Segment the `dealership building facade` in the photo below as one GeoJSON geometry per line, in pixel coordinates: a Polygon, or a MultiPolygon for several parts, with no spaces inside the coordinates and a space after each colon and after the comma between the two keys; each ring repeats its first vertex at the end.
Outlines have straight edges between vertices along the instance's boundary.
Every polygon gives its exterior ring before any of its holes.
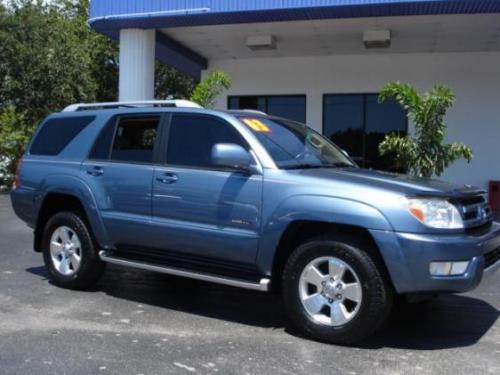
{"type": "Polygon", "coordinates": [[[390,161],[379,157],[377,145],[389,131],[412,132],[414,126],[406,120],[405,112],[395,103],[378,103],[377,94],[386,82],[393,81],[409,82],[422,92],[439,83],[448,86],[456,93],[456,103],[447,116],[448,142],[465,142],[473,148],[475,157],[469,165],[464,161],[455,162],[445,173],[443,179],[487,187],[490,180],[500,180],[500,0],[256,0],[92,0],[89,24],[92,28],[120,42],[120,100],[145,100],[154,98],[154,61],[158,59],[198,79],[212,69],[222,69],[232,77],[233,85],[219,99],[217,106],[221,109],[255,109],[304,122],[332,139],[367,168],[390,169],[390,161]]]}

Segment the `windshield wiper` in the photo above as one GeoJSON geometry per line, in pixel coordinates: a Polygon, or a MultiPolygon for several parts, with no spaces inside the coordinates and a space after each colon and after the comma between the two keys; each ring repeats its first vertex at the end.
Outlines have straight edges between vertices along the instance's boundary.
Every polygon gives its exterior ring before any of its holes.
{"type": "Polygon", "coordinates": [[[337,168],[350,167],[354,167],[351,164],[343,162],[335,162],[337,163],[325,164],[310,164],[306,163],[302,164],[291,165],[280,167],[283,169],[310,169],[331,168],[337,168]]]}
{"type": "Polygon", "coordinates": [[[353,165],[349,163],[343,162],[336,162],[329,165],[327,166],[332,167],[340,168],[347,167],[353,167],[353,165]]]}
{"type": "Polygon", "coordinates": [[[325,166],[318,164],[309,164],[303,163],[305,164],[299,164],[284,166],[280,168],[284,169],[315,169],[322,168],[325,166]]]}

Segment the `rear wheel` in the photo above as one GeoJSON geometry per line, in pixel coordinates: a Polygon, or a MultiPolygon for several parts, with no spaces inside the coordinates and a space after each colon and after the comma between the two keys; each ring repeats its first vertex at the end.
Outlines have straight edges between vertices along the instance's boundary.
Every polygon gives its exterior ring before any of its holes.
{"type": "Polygon", "coordinates": [[[96,247],[85,222],[79,215],[73,212],[59,212],[49,219],[44,229],[42,240],[42,245],[44,260],[50,278],[53,283],[64,288],[77,289],[85,289],[95,284],[101,278],[106,264],[99,259],[96,247]]]}
{"type": "Polygon", "coordinates": [[[299,246],[291,255],[286,263],[283,275],[283,296],[290,320],[298,330],[307,336],[320,341],[339,344],[352,344],[365,338],[376,330],[385,321],[392,306],[392,291],[375,260],[352,239],[338,236],[328,236],[313,239],[299,246]]]}

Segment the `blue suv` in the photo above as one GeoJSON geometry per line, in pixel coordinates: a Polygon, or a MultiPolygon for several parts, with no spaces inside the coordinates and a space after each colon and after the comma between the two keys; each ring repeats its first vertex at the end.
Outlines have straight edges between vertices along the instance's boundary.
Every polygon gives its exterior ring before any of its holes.
{"type": "Polygon", "coordinates": [[[226,112],[207,110],[185,101],[71,105],[62,112],[51,115],[41,123],[20,164],[11,198],[16,214],[34,229],[34,249],[42,254],[52,282],[62,287],[76,289],[87,288],[99,280],[107,262],[260,291],[275,291],[282,295],[289,319],[296,329],[315,340],[349,345],[361,340],[381,326],[390,311],[395,296],[415,296],[468,291],[476,287],[486,274],[500,265],[500,224],[494,223],[483,191],[467,186],[361,169],[341,150],[324,137],[303,124],[253,111],[226,112]]]}

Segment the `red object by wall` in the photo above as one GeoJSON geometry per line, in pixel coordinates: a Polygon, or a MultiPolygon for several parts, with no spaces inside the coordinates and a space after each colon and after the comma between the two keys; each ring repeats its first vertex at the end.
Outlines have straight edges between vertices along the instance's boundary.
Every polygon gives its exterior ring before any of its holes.
{"type": "Polygon", "coordinates": [[[500,210],[500,181],[490,181],[489,186],[489,202],[492,209],[492,210],[497,211],[495,210],[500,210]]]}

